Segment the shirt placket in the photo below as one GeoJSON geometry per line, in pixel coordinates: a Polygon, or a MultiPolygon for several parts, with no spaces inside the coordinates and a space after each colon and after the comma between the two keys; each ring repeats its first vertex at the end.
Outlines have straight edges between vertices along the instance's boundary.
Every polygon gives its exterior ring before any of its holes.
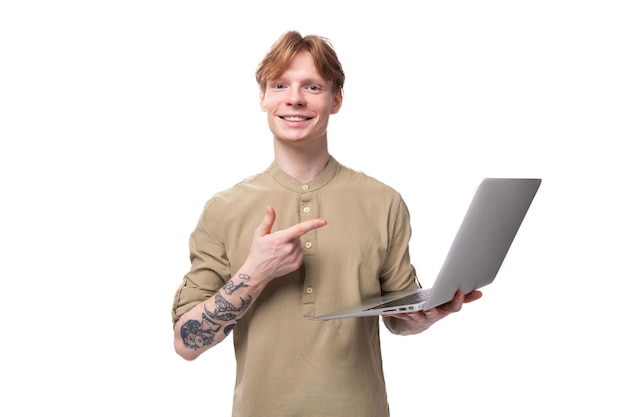
{"type": "MultiPolygon", "coordinates": [[[[315,288],[317,272],[315,269],[315,262],[306,262],[316,255],[317,243],[317,228],[305,234],[301,239],[304,252],[304,277],[302,289],[302,301],[303,315],[307,317],[315,316],[315,288]]],[[[305,221],[313,219],[319,216],[319,211],[315,202],[314,193],[309,191],[309,185],[303,185],[299,208],[301,221],[305,221]]]]}

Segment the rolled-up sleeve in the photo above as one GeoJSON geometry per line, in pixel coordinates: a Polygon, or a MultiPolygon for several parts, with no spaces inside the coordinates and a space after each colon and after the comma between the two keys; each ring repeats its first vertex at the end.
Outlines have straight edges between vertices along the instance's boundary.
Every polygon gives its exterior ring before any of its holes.
{"type": "Polygon", "coordinates": [[[209,200],[206,204],[196,227],[189,238],[189,245],[191,266],[189,271],[184,277],[175,294],[171,313],[173,324],[187,311],[199,303],[206,300],[215,294],[230,278],[230,265],[226,253],[218,207],[214,200],[209,200]]]}

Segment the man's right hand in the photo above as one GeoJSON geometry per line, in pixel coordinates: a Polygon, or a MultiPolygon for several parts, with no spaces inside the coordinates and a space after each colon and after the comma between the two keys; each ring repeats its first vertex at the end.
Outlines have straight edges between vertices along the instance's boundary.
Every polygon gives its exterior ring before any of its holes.
{"type": "Polygon", "coordinates": [[[295,270],[300,266],[304,258],[304,254],[300,239],[301,236],[312,230],[325,226],[327,223],[325,219],[313,219],[302,222],[280,231],[271,232],[276,218],[275,210],[268,206],[264,218],[255,231],[249,254],[243,270],[252,272],[257,276],[252,278],[268,282],[275,278],[282,276],[295,270]]]}

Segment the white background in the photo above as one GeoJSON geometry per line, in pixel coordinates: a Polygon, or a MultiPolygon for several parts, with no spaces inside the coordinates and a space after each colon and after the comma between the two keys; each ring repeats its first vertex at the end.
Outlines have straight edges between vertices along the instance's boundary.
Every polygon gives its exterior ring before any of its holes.
{"type": "Polygon", "coordinates": [[[338,1],[180,2],[126,0],[122,1],[4,1],[0,6],[0,260],[2,336],[0,360],[3,416],[53,415],[74,416],[230,415],[234,363],[229,340],[192,363],[174,355],[170,317],[172,296],[188,267],[187,241],[204,203],[213,193],[267,167],[272,159],[271,139],[260,107],[253,71],[267,50],[284,31],[293,29],[330,38],[347,73],[343,109],[330,119],[330,152],[343,164],[377,177],[402,192],[412,213],[412,258],[423,284],[430,286],[478,182],[485,176],[540,177],[544,181],[495,283],[485,289],[483,298],[419,336],[399,337],[383,332],[383,349],[392,416],[425,415],[516,416],[529,415],[625,415],[622,398],[626,372],[622,299],[624,288],[624,153],[620,146],[626,137],[626,16],[619,1],[518,1],[342,2],[338,1]]]}

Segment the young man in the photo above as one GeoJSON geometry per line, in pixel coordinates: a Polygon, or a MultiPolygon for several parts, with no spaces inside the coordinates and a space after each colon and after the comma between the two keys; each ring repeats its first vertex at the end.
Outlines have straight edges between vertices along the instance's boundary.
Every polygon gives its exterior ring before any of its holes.
{"type": "MultiPolygon", "coordinates": [[[[197,226],[190,238],[191,267],[176,293],[172,310],[176,353],[191,361],[233,332],[237,369],[232,416],[338,416],[381,417],[389,415],[381,358],[378,317],[310,322],[311,317],[387,292],[419,286],[409,256],[410,223],[408,211],[399,193],[379,181],[341,165],[328,153],[327,128],[330,116],[342,107],[344,73],[330,42],[319,36],[302,37],[298,32],[287,32],[272,47],[257,69],[261,109],[266,112],[273,139],[275,158],[267,170],[213,196],[205,206],[197,226]]],[[[450,313],[459,311],[463,303],[481,297],[477,291],[467,295],[458,293],[453,301],[433,310],[383,318],[386,327],[395,334],[417,334],[450,313]]]]}

